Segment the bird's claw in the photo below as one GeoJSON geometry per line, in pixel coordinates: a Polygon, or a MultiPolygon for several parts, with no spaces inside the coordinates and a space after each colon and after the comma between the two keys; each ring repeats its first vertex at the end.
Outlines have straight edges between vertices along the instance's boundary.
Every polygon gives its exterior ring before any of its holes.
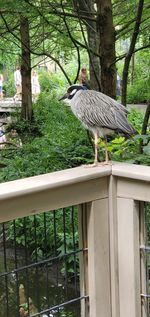
{"type": "Polygon", "coordinates": [[[96,167],[102,167],[107,165],[111,166],[112,164],[112,162],[110,161],[106,161],[102,162],[95,162],[91,164],[84,165],[82,166],[86,168],[90,168],[93,167],[91,168],[96,167]]]}

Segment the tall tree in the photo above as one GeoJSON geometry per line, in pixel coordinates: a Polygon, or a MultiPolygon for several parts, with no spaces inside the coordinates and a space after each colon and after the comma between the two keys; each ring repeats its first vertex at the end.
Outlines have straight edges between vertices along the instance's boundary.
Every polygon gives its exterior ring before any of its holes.
{"type": "Polygon", "coordinates": [[[21,47],[22,49],[21,52],[21,64],[22,84],[22,109],[21,113],[22,117],[23,118],[28,121],[31,121],[32,117],[32,102],[31,83],[31,60],[30,45],[29,26],[29,22],[27,17],[21,15],[20,22],[21,47]]]}
{"type": "Polygon", "coordinates": [[[115,47],[115,29],[113,23],[112,7],[111,0],[97,0],[97,10],[98,14],[97,19],[97,26],[99,30],[100,36],[100,55],[101,77],[101,82],[102,92],[108,95],[113,98],[117,97],[116,96],[116,70],[115,63],[114,63],[116,58],[115,47]]]}
{"type": "Polygon", "coordinates": [[[85,1],[83,0],[73,1],[74,3],[74,7],[78,15],[82,34],[85,46],[87,50],[89,57],[89,61],[90,81],[90,85],[91,89],[99,90],[100,92],[101,88],[100,67],[100,54],[99,50],[100,46],[100,38],[99,31],[97,27],[97,25],[96,14],[97,14],[95,6],[95,1],[93,0],[89,0],[85,1]],[[86,37],[84,29],[82,23],[83,22],[86,27],[87,36],[86,37]]]}
{"type": "Polygon", "coordinates": [[[139,0],[137,11],[136,19],[133,32],[131,38],[129,49],[125,57],[124,67],[123,71],[122,86],[122,104],[125,105],[126,105],[127,91],[127,84],[129,67],[132,56],[134,52],[137,39],[139,32],[141,22],[142,14],[143,10],[144,0],[139,0]]]}
{"type": "Polygon", "coordinates": [[[86,44],[88,50],[90,66],[89,65],[90,72],[91,88],[98,90],[100,90],[111,97],[115,98],[116,94],[116,90],[115,86],[116,80],[115,55],[115,30],[113,24],[112,9],[111,0],[96,0],[96,2],[93,0],[82,0],[78,1],[74,1],[74,6],[78,13],[81,20],[85,22],[87,33],[88,42],[86,44]],[[94,50],[91,52],[90,47],[94,50]]]}

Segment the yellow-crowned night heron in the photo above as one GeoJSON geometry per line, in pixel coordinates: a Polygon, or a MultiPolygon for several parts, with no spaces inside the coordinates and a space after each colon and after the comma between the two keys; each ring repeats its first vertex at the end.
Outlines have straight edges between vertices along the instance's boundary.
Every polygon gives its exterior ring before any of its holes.
{"type": "Polygon", "coordinates": [[[115,100],[104,94],[93,90],[86,90],[83,86],[79,85],[73,85],[68,88],[67,92],[60,100],[68,99],[72,111],[76,117],[80,120],[86,129],[90,130],[94,134],[95,142],[95,157],[93,166],[98,164],[97,156],[98,152],[97,147],[98,141],[98,137],[104,138],[105,146],[105,163],[108,163],[108,153],[106,140],[106,136],[115,132],[130,136],[131,135],[135,134],[135,130],[129,123],[126,116],[128,112],[126,108],[115,100]]]}

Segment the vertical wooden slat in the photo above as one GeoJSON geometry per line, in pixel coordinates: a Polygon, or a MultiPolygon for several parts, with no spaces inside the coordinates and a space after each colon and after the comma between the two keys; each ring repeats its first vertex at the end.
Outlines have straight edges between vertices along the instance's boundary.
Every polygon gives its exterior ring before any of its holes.
{"type": "Polygon", "coordinates": [[[120,317],[119,294],[119,289],[118,278],[119,274],[118,267],[118,233],[117,212],[117,181],[115,177],[111,176],[110,175],[109,192],[109,218],[110,238],[110,257],[111,277],[111,297],[112,313],[112,317],[120,317]]]}
{"type": "MultiPolygon", "coordinates": [[[[87,221],[88,221],[87,217],[88,213],[88,209],[90,208],[91,203],[86,203],[88,204],[83,204],[78,207],[78,217],[79,237],[79,248],[81,249],[85,249],[88,247],[87,242],[87,221]]],[[[80,295],[83,296],[87,295],[89,294],[88,289],[88,251],[84,251],[79,254],[80,278],[80,295]]],[[[87,299],[81,301],[81,317],[89,317],[89,300],[87,299]]]]}
{"type": "Polygon", "coordinates": [[[100,200],[94,201],[91,203],[91,207],[89,211],[88,222],[88,260],[89,292],[90,314],[90,317],[111,317],[110,292],[110,270],[109,237],[109,227],[108,204],[108,199],[102,199],[100,200]]]}
{"type": "Polygon", "coordinates": [[[141,317],[141,309],[140,286],[140,265],[139,242],[139,204],[131,199],[117,198],[118,220],[118,253],[119,275],[119,291],[120,313],[120,317],[141,317]]]}
{"type": "MultiPolygon", "coordinates": [[[[140,240],[141,250],[140,254],[141,270],[141,294],[147,294],[146,271],[146,253],[144,249],[142,249],[146,246],[147,242],[147,235],[146,230],[145,215],[144,204],[142,201],[140,204],[140,240]]],[[[143,297],[141,297],[141,316],[143,317],[147,317],[148,315],[148,309],[147,298],[143,297]]]]}

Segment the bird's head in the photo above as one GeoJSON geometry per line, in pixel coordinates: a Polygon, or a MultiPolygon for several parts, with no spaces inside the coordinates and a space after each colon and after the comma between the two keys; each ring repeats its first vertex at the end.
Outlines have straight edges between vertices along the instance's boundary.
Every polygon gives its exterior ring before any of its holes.
{"type": "Polygon", "coordinates": [[[86,87],[82,85],[74,84],[75,85],[71,85],[68,89],[64,96],[62,96],[59,100],[59,101],[62,100],[67,100],[65,99],[71,100],[79,90],[87,90],[87,89],[86,87]]]}

